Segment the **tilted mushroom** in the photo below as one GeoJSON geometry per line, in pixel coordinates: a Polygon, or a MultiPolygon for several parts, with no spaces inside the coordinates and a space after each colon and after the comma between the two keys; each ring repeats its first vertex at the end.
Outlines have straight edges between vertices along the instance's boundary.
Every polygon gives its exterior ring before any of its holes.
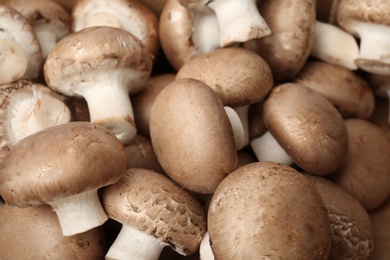
{"type": "Polygon", "coordinates": [[[199,193],[212,193],[224,177],[235,169],[237,161],[237,153],[231,124],[220,100],[213,90],[203,82],[193,79],[177,79],[162,90],[154,102],[150,115],[150,132],[152,144],[159,162],[166,173],[177,183],[188,190],[199,193]]]}
{"type": "Polygon", "coordinates": [[[328,259],[331,245],[331,234],[329,218],[323,201],[314,186],[300,173],[289,166],[279,164],[271,162],[256,162],[244,166],[237,169],[230,174],[220,183],[212,197],[208,212],[208,229],[211,247],[216,259],[328,259]]]}
{"type": "Polygon", "coordinates": [[[101,225],[108,219],[101,205],[96,191],[102,187],[116,182],[123,176],[126,168],[126,159],[123,146],[113,134],[102,126],[86,122],[71,122],[66,124],[50,127],[29,136],[18,142],[6,155],[0,167],[2,173],[0,177],[0,193],[5,201],[9,204],[18,207],[25,207],[43,204],[49,204],[57,214],[64,237],[81,233],[101,225]]]}
{"type": "Polygon", "coordinates": [[[43,60],[56,43],[70,33],[70,28],[71,18],[70,14],[63,6],[56,2],[51,0],[31,0],[27,1],[21,0],[11,0],[6,3],[11,7],[23,15],[33,27],[39,41],[41,48],[43,60]]]}
{"type": "Polygon", "coordinates": [[[206,214],[198,201],[167,177],[149,170],[132,168],[127,170],[125,176],[116,183],[103,188],[101,197],[104,208],[110,218],[122,223],[122,228],[106,255],[106,259],[157,260],[164,246],[170,246],[177,252],[183,255],[191,255],[198,251],[199,246],[206,229],[206,214]]]}
{"type": "Polygon", "coordinates": [[[124,145],[128,143],[135,137],[137,130],[134,121],[134,116],[129,95],[139,92],[145,85],[150,76],[153,62],[151,56],[140,41],[130,32],[118,28],[103,26],[97,26],[84,29],[69,35],[57,43],[46,59],[44,66],[44,75],[47,85],[54,90],[65,95],[84,97],[88,104],[91,122],[103,125],[112,131],[124,145]]]}
{"type": "Polygon", "coordinates": [[[390,197],[382,206],[370,213],[370,218],[373,224],[374,230],[374,242],[375,248],[374,253],[371,260],[384,260],[390,258],[390,253],[389,249],[390,245],[390,232],[389,234],[390,226],[390,197]]]}
{"type": "Polygon", "coordinates": [[[0,147],[6,146],[11,148],[18,142],[27,136],[52,126],[67,123],[71,121],[71,115],[70,111],[59,95],[45,85],[25,80],[18,80],[15,82],[0,86],[0,147]]]}
{"type": "Polygon", "coordinates": [[[354,35],[354,36],[360,40],[360,49],[359,56],[355,61],[358,67],[363,70],[375,74],[390,75],[390,6],[390,2],[385,0],[370,0],[366,1],[352,0],[340,0],[337,9],[337,22],[340,27],[354,35]]]}
{"type": "Polygon", "coordinates": [[[21,78],[32,80],[37,78],[40,76],[43,62],[42,54],[39,42],[32,25],[18,12],[12,8],[5,5],[0,5],[0,66],[1,70],[0,77],[0,84],[4,84],[9,83],[21,78]]]}
{"type": "Polygon", "coordinates": [[[106,242],[103,230],[100,226],[83,233],[72,236],[62,236],[61,229],[57,217],[49,205],[41,205],[24,208],[17,208],[6,204],[4,207],[0,208],[0,235],[0,259],[83,259],[88,260],[103,259],[107,248],[106,242]]]}
{"type": "Polygon", "coordinates": [[[94,26],[110,26],[123,29],[132,33],[143,43],[148,51],[155,57],[158,55],[160,46],[158,36],[158,18],[153,12],[138,0],[78,0],[72,10],[72,31],[77,31],[94,26]]]}

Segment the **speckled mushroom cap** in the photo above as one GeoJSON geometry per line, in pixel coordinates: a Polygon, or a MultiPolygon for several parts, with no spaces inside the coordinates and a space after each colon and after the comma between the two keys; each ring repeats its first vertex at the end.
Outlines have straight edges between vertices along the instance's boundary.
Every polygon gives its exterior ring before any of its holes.
{"type": "Polygon", "coordinates": [[[49,205],[42,205],[24,208],[17,208],[6,204],[0,210],[0,217],[2,221],[0,223],[0,258],[4,259],[83,259],[88,260],[103,259],[106,251],[106,244],[103,229],[98,227],[80,234],[72,236],[62,236],[61,229],[56,214],[49,205]]]}
{"type": "Polygon", "coordinates": [[[127,170],[125,175],[121,180],[114,184],[103,188],[101,196],[103,206],[109,217],[118,221],[125,225],[131,226],[164,242],[169,244],[175,249],[188,255],[195,253],[198,249],[203,236],[206,230],[206,216],[203,208],[197,200],[167,177],[146,169],[138,169],[134,168],[127,170]]]}
{"type": "Polygon", "coordinates": [[[363,206],[367,211],[371,211],[383,204],[390,195],[390,142],[387,138],[383,130],[373,123],[366,120],[355,118],[345,120],[345,124],[348,132],[349,143],[347,155],[343,164],[335,173],[330,176],[332,181],[341,186],[356,198],[363,206]]]}
{"type": "Polygon", "coordinates": [[[300,173],[289,166],[270,162],[255,162],[239,168],[233,172],[222,181],[216,190],[211,200],[208,212],[208,230],[215,259],[328,259],[331,245],[331,235],[329,219],[324,203],[313,185],[300,173]]]}
{"type": "Polygon", "coordinates": [[[202,82],[194,79],[177,79],[162,90],[153,104],[150,116],[150,130],[151,140],[158,160],[166,173],[181,186],[191,191],[201,193],[213,193],[215,189],[223,178],[236,168],[237,155],[232,127],[222,104],[220,100],[211,88],[202,82]]]}
{"type": "Polygon", "coordinates": [[[367,119],[371,117],[375,107],[375,97],[372,89],[366,80],[357,73],[343,67],[320,61],[309,61],[304,66],[296,77],[294,77],[293,81],[304,85],[320,93],[330,101],[339,111],[343,117],[357,117],[367,119]]]}
{"type": "Polygon", "coordinates": [[[232,47],[219,49],[205,54],[198,55],[185,63],[176,74],[176,79],[185,78],[191,78],[202,81],[214,90],[225,106],[236,107],[252,104],[261,100],[268,94],[273,85],[273,78],[271,70],[265,60],[255,53],[240,47],[232,47]]]}
{"type": "Polygon", "coordinates": [[[48,128],[27,137],[19,142],[9,151],[0,167],[2,174],[0,178],[0,193],[6,202],[12,205],[23,207],[51,202],[54,200],[105,186],[116,182],[123,176],[126,166],[124,149],[122,145],[112,133],[102,126],[86,122],[72,122],[48,128]]]}
{"type": "Polygon", "coordinates": [[[374,237],[373,225],[367,212],[361,204],[351,195],[339,186],[326,178],[305,174],[304,175],[316,188],[324,202],[329,215],[332,233],[332,242],[330,258],[335,260],[340,259],[371,259],[374,249],[374,245],[373,241],[374,237]]]}
{"type": "Polygon", "coordinates": [[[280,145],[293,160],[295,164],[302,168],[306,172],[317,175],[326,175],[330,174],[340,167],[346,156],[348,145],[348,137],[346,127],[343,119],[341,115],[338,111],[327,99],[317,92],[301,85],[297,83],[284,83],[273,88],[265,101],[263,107],[263,120],[268,129],[280,145]]]}
{"type": "Polygon", "coordinates": [[[278,84],[291,80],[300,70],[306,61],[310,54],[310,50],[313,44],[314,29],[316,16],[315,11],[316,6],[314,0],[294,1],[275,0],[271,1],[257,1],[259,11],[267,22],[272,32],[270,36],[252,40],[245,43],[244,47],[257,53],[266,60],[272,71],[275,81],[278,84]]]}

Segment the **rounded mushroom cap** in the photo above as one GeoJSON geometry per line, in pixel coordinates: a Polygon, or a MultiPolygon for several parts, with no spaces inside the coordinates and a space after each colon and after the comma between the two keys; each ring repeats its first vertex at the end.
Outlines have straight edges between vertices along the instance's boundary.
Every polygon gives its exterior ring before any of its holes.
{"type": "Polygon", "coordinates": [[[73,236],[63,236],[56,214],[49,205],[42,205],[24,208],[16,208],[6,204],[0,210],[0,217],[2,221],[0,223],[0,259],[54,259],[58,260],[65,259],[83,259],[88,260],[103,259],[106,252],[106,243],[103,230],[99,227],[73,236]]]}
{"type": "Polygon", "coordinates": [[[374,239],[373,225],[367,212],[361,204],[351,195],[339,186],[327,179],[321,177],[304,174],[304,175],[315,187],[320,194],[324,202],[328,212],[332,231],[332,244],[331,248],[330,259],[371,259],[374,249],[373,239],[374,239]]]}
{"type": "Polygon", "coordinates": [[[232,47],[219,49],[208,53],[197,55],[183,65],[177,73],[176,79],[185,78],[191,78],[202,81],[214,90],[225,106],[235,107],[247,105],[255,103],[263,99],[269,92],[273,85],[273,79],[271,70],[265,60],[255,53],[240,47],[232,47]]]}
{"type": "Polygon", "coordinates": [[[163,242],[170,244],[174,249],[189,255],[195,253],[198,249],[203,236],[206,230],[206,218],[204,210],[198,201],[168,178],[162,175],[146,169],[138,169],[135,168],[127,170],[125,176],[115,184],[106,187],[102,189],[102,204],[109,217],[118,221],[124,225],[128,225],[155,237],[163,242]]]}
{"type": "Polygon", "coordinates": [[[124,174],[126,167],[125,153],[122,145],[112,133],[102,126],[86,122],[71,122],[66,124],[50,127],[29,136],[20,141],[9,151],[0,167],[2,174],[0,178],[0,193],[8,204],[22,207],[46,203],[58,199],[111,184],[119,180],[124,174]]]}
{"type": "Polygon", "coordinates": [[[69,35],[58,42],[49,54],[44,65],[44,76],[47,84],[54,90],[69,96],[78,95],[82,90],[84,83],[88,85],[91,81],[98,82],[100,77],[105,78],[109,77],[113,80],[122,82],[131,94],[138,92],[149,78],[152,67],[152,60],[151,56],[142,43],[131,33],[121,29],[104,26],[97,26],[84,29],[69,35]]]}
{"type": "Polygon", "coordinates": [[[211,247],[216,259],[328,259],[331,245],[331,235],[328,215],[323,202],[315,187],[298,172],[289,166],[270,162],[256,162],[240,167],[224,179],[217,188],[211,200],[208,212],[208,230],[211,241],[211,247]]]}
{"type": "Polygon", "coordinates": [[[263,119],[268,129],[280,145],[299,167],[309,173],[319,175],[326,175],[331,173],[341,166],[347,153],[348,145],[348,139],[347,132],[344,121],[340,114],[334,106],[320,94],[312,90],[297,83],[284,83],[272,89],[263,106],[263,119]]]}

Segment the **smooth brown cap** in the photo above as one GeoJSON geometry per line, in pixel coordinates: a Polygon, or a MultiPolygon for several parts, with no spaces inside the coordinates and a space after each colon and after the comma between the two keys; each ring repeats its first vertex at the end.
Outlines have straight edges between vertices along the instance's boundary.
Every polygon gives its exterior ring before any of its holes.
{"type": "Polygon", "coordinates": [[[270,162],[255,162],[239,168],[226,177],[217,188],[211,200],[208,212],[208,230],[210,237],[212,250],[216,259],[328,259],[331,245],[331,233],[328,215],[323,201],[313,185],[300,173],[289,166],[270,162]]]}
{"type": "Polygon", "coordinates": [[[126,162],[125,153],[122,145],[112,133],[102,126],[86,122],[72,122],[48,128],[27,137],[20,141],[9,151],[0,167],[0,193],[5,201],[12,205],[23,207],[45,203],[89,190],[95,189],[117,182],[123,175],[126,168],[126,162]]]}
{"type": "Polygon", "coordinates": [[[189,255],[194,253],[198,250],[202,237],[206,230],[206,215],[200,203],[187,192],[181,188],[168,178],[150,170],[133,168],[127,170],[125,176],[115,184],[106,187],[102,189],[102,204],[108,216],[120,222],[124,225],[128,225],[157,238],[164,242],[169,243],[172,247],[189,255]]]}

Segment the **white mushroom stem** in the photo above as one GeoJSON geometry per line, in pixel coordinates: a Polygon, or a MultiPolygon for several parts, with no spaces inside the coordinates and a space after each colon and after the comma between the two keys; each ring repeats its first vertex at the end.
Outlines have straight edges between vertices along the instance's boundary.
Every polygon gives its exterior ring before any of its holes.
{"type": "Polygon", "coordinates": [[[267,24],[259,12],[256,4],[256,0],[215,0],[210,2],[207,4],[216,14],[220,30],[220,47],[226,47],[238,43],[245,42],[252,39],[262,38],[271,34],[271,31],[267,24]]]}
{"type": "Polygon", "coordinates": [[[157,260],[159,257],[164,247],[168,245],[155,237],[144,233],[134,228],[127,225],[123,225],[118,235],[113,243],[109,249],[105,257],[106,260],[123,260],[127,259],[138,260],[157,260]]]}
{"type": "Polygon", "coordinates": [[[250,143],[252,149],[259,162],[271,161],[287,165],[293,165],[293,160],[280,145],[274,137],[270,132],[271,131],[266,131],[262,136],[252,139],[250,143]]]}
{"type": "Polygon", "coordinates": [[[26,71],[28,66],[28,57],[22,47],[15,42],[11,40],[4,39],[0,39],[0,84],[6,84],[17,80],[18,79],[22,78],[26,71]]]}
{"type": "Polygon", "coordinates": [[[218,49],[220,45],[220,38],[218,22],[215,13],[206,13],[194,11],[191,11],[193,30],[192,41],[199,54],[203,53],[207,53],[212,51],[218,49]]]}
{"type": "Polygon", "coordinates": [[[52,21],[49,23],[45,22],[39,23],[34,24],[34,30],[36,34],[41,48],[43,60],[44,59],[46,58],[48,54],[60,39],[61,39],[70,33],[70,29],[66,29],[65,25],[58,21],[52,21]]]}
{"type": "Polygon", "coordinates": [[[232,126],[235,142],[237,151],[243,148],[245,144],[245,133],[244,128],[239,116],[238,115],[234,109],[228,106],[224,106],[227,115],[232,126]]]}
{"type": "Polygon", "coordinates": [[[48,203],[56,213],[61,227],[63,236],[72,236],[89,230],[104,224],[108,218],[101,204],[97,193],[97,189],[93,189],[74,195],[58,199],[48,203]]]}
{"type": "Polygon", "coordinates": [[[353,34],[360,38],[360,53],[359,58],[356,62],[361,69],[372,73],[384,75],[390,75],[390,26],[387,26],[378,24],[359,22],[354,21],[349,25],[351,30],[353,34]],[[384,66],[372,66],[369,61],[367,66],[365,60],[372,61],[384,64],[384,66]]]}
{"type": "Polygon", "coordinates": [[[244,131],[244,146],[250,145],[249,144],[250,140],[249,133],[249,123],[248,112],[250,105],[247,105],[243,106],[235,107],[234,109],[239,117],[241,121],[244,131]]]}
{"type": "Polygon", "coordinates": [[[97,10],[94,12],[89,14],[86,18],[84,27],[101,26],[108,26],[117,28],[121,28],[122,26],[121,22],[119,20],[115,15],[103,10],[97,10]]]}
{"type": "Polygon", "coordinates": [[[210,243],[209,235],[208,230],[203,237],[201,242],[199,251],[200,259],[201,260],[213,260],[215,259],[210,243]]]}
{"type": "Polygon", "coordinates": [[[359,55],[359,48],[358,44],[356,40],[352,34],[348,33],[336,26],[331,24],[318,21],[316,21],[315,26],[314,35],[314,39],[310,55],[319,59],[326,62],[333,64],[338,65],[351,70],[355,70],[358,68],[355,62],[359,55]]]}

